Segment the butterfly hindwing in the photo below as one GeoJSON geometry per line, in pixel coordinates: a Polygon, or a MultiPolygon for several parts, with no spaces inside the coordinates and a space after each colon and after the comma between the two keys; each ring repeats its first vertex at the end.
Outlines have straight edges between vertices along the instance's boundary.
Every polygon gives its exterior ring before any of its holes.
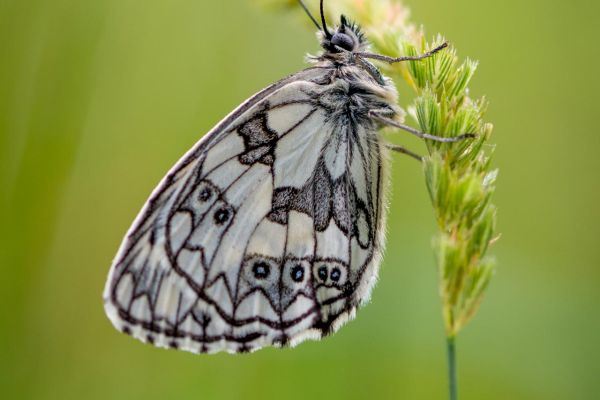
{"type": "Polygon", "coordinates": [[[331,94],[340,90],[333,77],[334,69],[313,67],[273,85],[244,103],[188,152],[161,182],[132,226],[113,264],[104,294],[107,313],[116,327],[140,339],[162,347],[175,347],[194,352],[249,351],[269,345],[295,344],[307,338],[318,338],[333,331],[354,314],[356,309],[368,296],[376,277],[382,242],[375,232],[381,232],[384,178],[381,173],[382,149],[370,123],[354,123],[333,117],[331,94]]]}

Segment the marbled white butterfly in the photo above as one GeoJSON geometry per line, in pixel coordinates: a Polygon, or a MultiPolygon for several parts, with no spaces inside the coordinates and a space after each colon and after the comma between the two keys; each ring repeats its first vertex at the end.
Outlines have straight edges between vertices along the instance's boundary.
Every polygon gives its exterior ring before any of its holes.
{"type": "Polygon", "coordinates": [[[367,301],[377,278],[384,242],[386,175],[386,160],[389,149],[420,157],[404,148],[383,143],[377,131],[385,124],[404,129],[422,138],[446,141],[461,140],[470,134],[451,139],[437,138],[398,123],[397,93],[392,81],[382,75],[369,59],[392,63],[426,58],[446,47],[446,43],[421,56],[393,58],[367,52],[370,45],[358,26],[342,18],[333,31],[328,30],[321,0],[321,25],[299,1],[320,32],[322,53],[310,59],[313,66],[274,83],[247,100],[202,138],[168,173],[148,199],[126,236],[112,265],[104,293],[105,311],[116,328],[148,343],[200,353],[253,351],[268,345],[293,345],[330,334],[355,316],[356,308],[367,301]]]}

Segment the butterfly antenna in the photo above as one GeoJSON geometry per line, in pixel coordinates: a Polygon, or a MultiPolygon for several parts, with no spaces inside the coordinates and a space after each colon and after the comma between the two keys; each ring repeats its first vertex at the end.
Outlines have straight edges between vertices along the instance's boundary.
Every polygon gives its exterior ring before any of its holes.
{"type": "Polygon", "coordinates": [[[311,13],[303,1],[304,0],[298,0],[301,6],[314,24],[318,29],[318,30],[322,30],[321,26],[319,24],[312,14],[311,13]]]}
{"type": "Polygon", "coordinates": [[[324,14],[324,8],[323,6],[324,0],[320,0],[320,11],[323,28],[323,32],[325,33],[327,39],[330,39],[332,36],[330,32],[328,30],[324,14]]]}

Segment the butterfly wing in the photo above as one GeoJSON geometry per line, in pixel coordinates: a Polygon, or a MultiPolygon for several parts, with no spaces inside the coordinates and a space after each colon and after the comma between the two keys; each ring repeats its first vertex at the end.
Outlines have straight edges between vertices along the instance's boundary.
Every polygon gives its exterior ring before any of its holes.
{"type": "Polygon", "coordinates": [[[294,345],[308,338],[319,338],[338,329],[368,297],[376,278],[383,238],[377,236],[383,221],[383,202],[382,149],[371,125],[344,123],[330,117],[332,112],[320,99],[330,94],[335,81],[333,68],[310,68],[277,83],[249,99],[196,144],[163,179],[134,222],[122,244],[111,269],[104,293],[105,310],[115,327],[141,340],[163,347],[171,347],[195,352],[250,351],[269,345],[294,345]]]}

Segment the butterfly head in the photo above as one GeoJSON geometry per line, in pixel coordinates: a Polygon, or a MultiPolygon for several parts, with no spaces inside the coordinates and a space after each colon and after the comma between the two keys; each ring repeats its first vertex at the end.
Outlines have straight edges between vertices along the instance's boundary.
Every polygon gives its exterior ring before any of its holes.
{"type": "Polygon", "coordinates": [[[326,27],[321,33],[321,45],[327,52],[332,53],[363,51],[368,45],[366,38],[360,27],[357,24],[349,22],[343,14],[340,19],[340,24],[331,33],[326,27]]]}

